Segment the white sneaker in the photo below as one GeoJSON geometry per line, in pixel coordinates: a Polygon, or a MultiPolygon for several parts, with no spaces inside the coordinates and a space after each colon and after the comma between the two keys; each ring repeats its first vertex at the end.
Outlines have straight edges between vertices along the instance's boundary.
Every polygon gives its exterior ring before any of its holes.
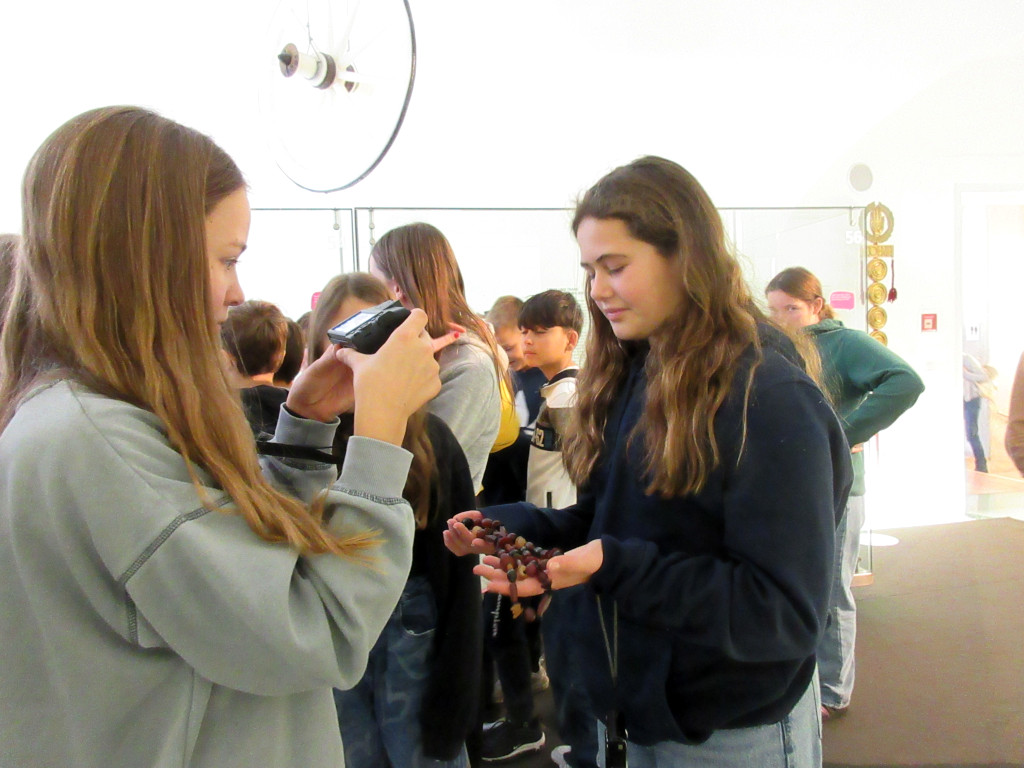
{"type": "Polygon", "coordinates": [[[561,768],[571,768],[566,758],[566,755],[571,752],[571,747],[567,745],[561,745],[552,750],[551,757],[553,763],[561,768]]]}

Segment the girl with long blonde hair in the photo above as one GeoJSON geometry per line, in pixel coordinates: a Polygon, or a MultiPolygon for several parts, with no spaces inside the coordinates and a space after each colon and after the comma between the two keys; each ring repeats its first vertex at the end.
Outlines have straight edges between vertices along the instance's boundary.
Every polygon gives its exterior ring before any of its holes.
{"type": "Polygon", "coordinates": [[[409,308],[421,308],[428,316],[427,332],[442,334],[454,323],[465,328],[467,333],[439,355],[441,391],[428,406],[428,410],[443,419],[458,439],[469,463],[475,488],[479,493],[488,456],[495,444],[502,418],[502,394],[511,408],[512,383],[507,370],[507,362],[485,321],[468,306],[462,274],[449,241],[436,227],[425,223],[414,223],[390,230],[377,241],[370,254],[369,271],[387,285],[391,295],[409,308]]]}
{"type": "Polygon", "coordinates": [[[409,568],[414,522],[408,503],[400,499],[410,460],[401,445],[407,418],[440,388],[433,353],[449,339],[432,342],[424,332],[426,316],[415,312],[374,357],[330,349],[297,379],[282,410],[275,440],[301,450],[329,447],[339,413],[357,404],[360,415],[341,479],[332,465],[310,460],[267,461],[264,476],[239,400],[220,367],[218,327],[243,297],[235,269],[247,241],[250,215],[244,180],[234,162],[208,137],[141,108],[113,107],[86,112],[58,128],[42,145],[29,163],[23,186],[24,241],[0,345],[0,558],[4,599],[0,605],[0,641],[6,657],[0,673],[0,742],[6,759],[18,765],[336,766],[343,760],[330,688],[356,684],[371,648],[400,594],[409,568]]]}
{"type": "MultiPolygon", "coordinates": [[[[573,223],[586,276],[592,328],[578,384],[576,420],[562,447],[568,471],[580,488],[578,504],[559,511],[522,504],[487,509],[488,516],[537,544],[566,551],[546,564],[556,602],[565,588],[584,585],[563,596],[581,669],[591,670],[586,687],[611,753],[627,752],[630,766],[705,764],[819,766],[821,755],[814,649],[824,625],[830,587],[834,530],[851,483],[848,449],[837,419],[787,337],[763,321],[728,247],[721,220],[705,190],[685,169],[663,158],[645,157],[606,174],[578,203],[573,223]]],[[[444,537],[454,552],[488,554],[490,547],[453,519],[444,537]]],[[[509,593],[507,576],[489,557],[476,569],[494,591],[509,593]]],[[[540,592],[539,580],[518,579],[518,595],[540,592]]]]}

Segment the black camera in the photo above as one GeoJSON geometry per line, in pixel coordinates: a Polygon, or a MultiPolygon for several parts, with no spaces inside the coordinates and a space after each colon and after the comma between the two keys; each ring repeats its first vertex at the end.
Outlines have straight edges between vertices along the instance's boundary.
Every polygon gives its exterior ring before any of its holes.
{"type": "Polygon", "coordinates": [[[359,311],[327,331],[328,338],[334,344],[352,348],[364,354],[373,354],[384,344],[394,330],[410,315],[410,311],[397,300],[387,302],[359,311]]]}

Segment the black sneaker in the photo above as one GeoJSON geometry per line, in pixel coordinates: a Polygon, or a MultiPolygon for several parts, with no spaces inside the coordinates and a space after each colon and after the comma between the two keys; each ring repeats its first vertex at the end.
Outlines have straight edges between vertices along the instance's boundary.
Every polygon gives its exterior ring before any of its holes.
{"type": "Polygon", "coordinates": [[[528,722],[518,724],[503,718],[484,731],[482,736],[481,759],[485,762],[496,762],[512,758],[521,754],[540,750],[545,744],[545,735],[536,718],[528,722]]]}

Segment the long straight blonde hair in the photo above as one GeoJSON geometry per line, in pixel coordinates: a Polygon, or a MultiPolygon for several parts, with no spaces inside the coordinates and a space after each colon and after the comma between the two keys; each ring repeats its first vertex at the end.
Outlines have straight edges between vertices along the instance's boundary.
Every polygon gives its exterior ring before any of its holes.
{"type": "Polygon", "coordinates": [[[395,228],[385,233],[374,245],[370,257],[388,279],[394,280],[413,306],[424,310],[428,318],[426,329],[431,336],[439,337],[449,332],[451,322],[461,325],[486,345],[493,362],[498,380],[503,382],[508,392],[513,392],[512,380],[506,366],[502,365],[495,338],[484,319],[471,309],[465,294],[464,280],[451,245],[442,232],[430,224],[419,222],[395,228]]]}
{"type": "MultiPolygon", "coordinates": [[[[575,233],[585,218],[622,220],[632,237],[654,246],[662,257],[669,261],[684,297],[677,315],[650,342],[645,365],[647,379],[644,412],[629,440],[642,440],[647,493],[670,497],[700,491],[722,455],[713,429],[716,414],[734,386],[742,386],[747,397],[755,366],[750,366],[744,381],[734,381],[741,368],[741,357],[752,349],[755,363],[761,356],[757,325],[763,317],[754,304],[739,265],[728,246],[720,216],[698,181],[679,165],[659,157],[644,157],[610,172],[587,191],[577,205],[573,223],[575,233]]],[[[621,342],[591,297],[587,281],[587,301],[592,323],[588,339],[586,363],[579,375],[574,424],[562,448],[567,471],[577,485],[587,482],[603,450],[607,413],[627,376],[632,342],[621,342]]]]}
{"type": "Polygon", "coordinates": [[[363,558],[376,539],[373,531],[341,539],[322,527],[322,501],[310,508],[272,488],[263,477],[238,397],[227,384],[220,365],[218,332],[211,312],[205,221],[218,202],[246,185],[234,161],[208,137],[136,106],[92,110],[72,119],[48,137],[31,160],[23,184],[23,241],[14,289],[0,341],[0,429],[6,428],[26,393],[42,380],[70,378],[94,391],[153,412],[165,425],[170,443],[181,455],[204,504],[213,509],[215,503],[204,490],[196,467],[204,468],[233,501],[233,508],[263,540],[288,544],[303,554],[334,553],[363,558]]]}

